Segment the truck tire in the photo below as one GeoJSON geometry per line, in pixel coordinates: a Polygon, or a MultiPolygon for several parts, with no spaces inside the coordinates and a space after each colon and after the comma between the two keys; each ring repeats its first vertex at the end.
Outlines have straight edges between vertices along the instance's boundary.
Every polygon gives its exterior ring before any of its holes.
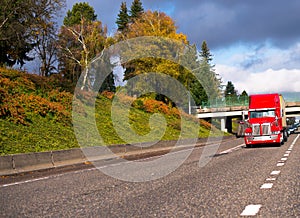
{"type": "Polygon", "coordinates": [[[246,148],[252,148],[252,145],[250,144],[246,144],[246,148]]]}

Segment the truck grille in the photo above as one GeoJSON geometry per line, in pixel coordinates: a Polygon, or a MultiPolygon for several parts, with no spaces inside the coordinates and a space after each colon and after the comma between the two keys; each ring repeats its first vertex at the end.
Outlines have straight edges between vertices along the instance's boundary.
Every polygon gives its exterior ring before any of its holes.
{"type": "Polygon", "coordinates": [[[252,133],[254,136],[263,135],[271,135],[271,128],[269,123],[265,123],[263,124],[253,124],[252,127],[252,133]]]}
{"type": "Polygon", "coordinates": [[[252,127],[252,134],[255,135],[260,135],[260,124],[253,124],[252,127]]]}
{"type": "Polygon", "coordinates": [[[264,123],[266,124],[262,124],[262,135],[270,135],[271,134],[271,130],[270,125],[269,123],[264,123]]]}

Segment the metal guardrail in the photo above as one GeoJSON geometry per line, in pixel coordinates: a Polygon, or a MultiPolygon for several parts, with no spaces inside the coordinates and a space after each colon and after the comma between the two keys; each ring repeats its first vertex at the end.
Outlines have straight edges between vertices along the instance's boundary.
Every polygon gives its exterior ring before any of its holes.
{"type": "Polygon", "coordinates": [[[249,102],[249,99],[247,98],[223,98],[221,99],[216,99],[206,102],[202,102],[201,107],[202,108],[222,108],[226,107],[241,106],[248,106],[249,102]]]}
{"type": "MultiPolygon", "coordinates": [[[[249,104],[249,98],[224,98],[220,99],[214,99],[207,102],[201,102],[203,103],[199,106],[202,108],[221,108],[239,106],[248,106],[249,104]]],[[[288,103],[296,103],[300,102],[300,98],[288,98],[284,100],[288,103]]]]}

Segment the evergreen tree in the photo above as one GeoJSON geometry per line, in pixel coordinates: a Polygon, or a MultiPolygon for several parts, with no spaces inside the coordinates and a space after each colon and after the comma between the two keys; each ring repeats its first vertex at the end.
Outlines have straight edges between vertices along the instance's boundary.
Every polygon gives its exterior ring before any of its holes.
{"type": "Polygon", "coordinates": [[[118,26],[118,31],[122,31],[121,32],[125,30],[129,22],[129,18],[130,18],[128,14],[127,5],[126,7],[126,2],[122,2],[121,5],[120,9],[116,23],[118,26]]]}
{"type": "Polygon", "coordinates": [[[204,59],[209,63],[211,60],[212,62],[212,56],[208,47],[206,41],[203,41],[201,47],[201,51],[200,56],[204,59]]]}
{"type": "Polygon", "coordinates": [[[237,101],[238,99],[237,90],[235,90],[235,88],[232,82],[230,81],[228,81],[225,89],[225,94],[224,92],[226,101],[227,104],[231,104],[237,101]]]}
{"type": "Polygon", "coordinates": [[[246,91],[244,90],[239,97],[239,101],[246,104],[249,97],[246,91]]]}
{"type": "Polygon", "coordinates": [[[131,17],[130,15],[131,21],[132,21],[140,16],[144,11],[142,4],[143,3],[139,0],[134,0],[132,3],[130,13],[131,17]]]}
{"type": "Polygon", "coordinates": [[[80,23],[83,17],[86,21],[96,21],[97,17],[97,16],[93,7],[91,7],[88,3],[84,2],[79,2],[81,3],[76,3],[72,8],[72,10],[68,10],[67,14],[68,15],[64,18],[63,23],[65,26],[72,26],[80,23]]]}
{"type": "Polygon", "coordinates": [[[244,90],[241,94],[240,96],[248,97],[248,95],[246,91],[244,90]]]}
{"type": "MultiPolygon", "coordinates": [[[[210,64],[210,61],[212,61],[212,56],[207,45],[206,41],[203,41],[201,48],[201,50],[199,53],[198,64],[198,68],[200,68],[194,72],[198,75],[197,76],[198,80],[200,80],[202,88],[203,89],[198,91],[201,95],[201,102],[206,102],[209,100],[213,100],[220,97],[221,83],[221,79],[217,77],[219,76],[219,75],[215,73],[214,67],[215,66],[210,64]]],[[[200,86],[196,84],[196,89],[200,86]]]]}
{"type": "Polygon", "coordinates": [[[229,97],[230,95],[230,97],[235,96],[237,96],[237,91],[236,91],[234,86],[232,82],[230,81],[228,81],[225,89],[225,97],[229,97]]]}

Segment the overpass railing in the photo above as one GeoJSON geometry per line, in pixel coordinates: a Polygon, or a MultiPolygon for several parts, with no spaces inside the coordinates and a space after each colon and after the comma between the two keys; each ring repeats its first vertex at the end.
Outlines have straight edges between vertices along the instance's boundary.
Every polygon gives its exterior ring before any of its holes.
{"type": "Polygon", "coordinates": [[[202,102],[201,107],[202,108],[222,108],[226,107],[243,106],[248,106],[249,104],[249,99],[248,97],[242,98],[238,98],[226,97],[228,98],[213,99],[207,102],[202,102]]]}

